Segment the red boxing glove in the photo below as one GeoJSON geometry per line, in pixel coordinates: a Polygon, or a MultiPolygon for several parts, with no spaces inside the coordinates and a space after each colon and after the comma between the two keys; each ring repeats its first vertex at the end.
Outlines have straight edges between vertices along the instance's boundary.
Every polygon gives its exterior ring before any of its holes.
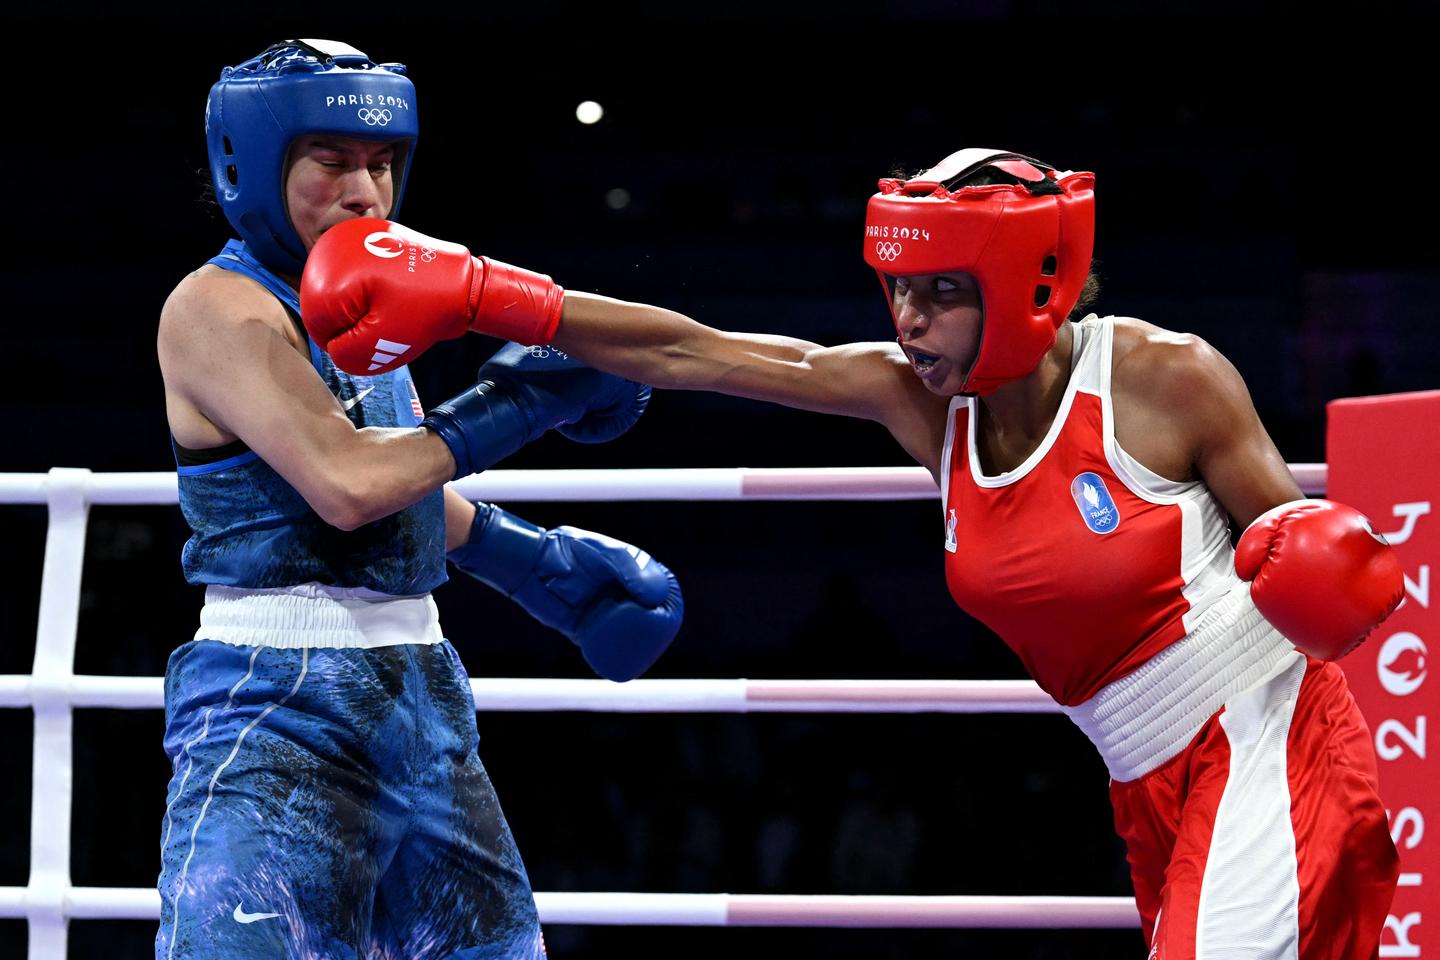
{"type": "Polygon", "coordinates": [[[564,291],[548,277],[482,257],[474,257],[461,245],[435,240],[386,220],[363,218],[343,222],[327,230],[309,253],[302,278],[300,296],[302,318],[309,333],[343,371],[359,375],[379,375],[417,358],[437,340],[459,337],[471,329],[528,345],[549,343],[559,323],[564,291]]]}
{"type": "Polygon", "coordinates": [[[1251,596],[1263,616],[1301,651],[1322,660],[1337,660],[1352,651],[1399,605],[1404,593],[1403,573],[1398,557],[1382,536],[1373,532],[1368,520],[1353,508],[1329,500],[1301,500],[1277,506],[1256,519],[1245,531],[1236,547],[1235,568],[1241,579],[1251,581],[1251,596]]]}

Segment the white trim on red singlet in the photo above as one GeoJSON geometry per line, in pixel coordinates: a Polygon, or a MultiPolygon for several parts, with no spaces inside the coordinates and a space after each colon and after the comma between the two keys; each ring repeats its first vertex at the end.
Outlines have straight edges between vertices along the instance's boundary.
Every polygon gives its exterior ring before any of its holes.
{"type": "Polygon", "coordinates": [[[969,452],[969,468],[973,481],[981,488],[1000,488],[1016,482],[1033,470],[1046,456],[1063,430],[1069,415],[1080,378],[1076,375],[1084,362],[1086,349],[1091,339],[1082,322],[1072,324],[1073,334],[1071,376],[1057,411],[1047,432],[1037,447],[1015,468],[995,476],[986,475],[982,471],[976,438],[978,417],[972,403],[972,415],[968,418],[967,441],[969,452]]]}
{"type": "Polygon", "coordinates": [[[943,516],[948,509],[948,492],[952,458],[956,417],[959,410],[970,407],[970,398],[965,396],[952,396],[947,412],[947,421],[942,453],[940,477],[940,503],[943,516]]]}
{"type": "Polygon", "coordinates": [[[1076,373],[1086,380],[1078,389],[1098,395],[1102,403],[1104,449],[1109,466],[1124,485],[1139,498],[1153,503],[1177,505],[1182,517],[1181,562],[1182,595],[1190,607],[1181,619],[1187,633],[1193,630],[1205,611],[1230,591],[1236,582],[1228,518],[1203,481],[1175,481],[1156,474],[1123,449],[1116,440],[1111,389],[1115,317],[1097,318],[1091,316],[1082,323],[1095,329],[1095,350],[1076,373]]]}
{"type": "Polygon", "coordinates": [[[1136,496],[1151,503],[1178,506],[1182,520],[1180,570],[1183,597],[1189,605],[1181,620],[1186,632],[1193,631],[1206,611],[1230,591],[1236,581],[1227,515],[1202,481],[1174,481],[1155,473],[1121,447],[1115,437],[1111,386],[1115,316],[1100,318],[1092,314],[1072,324],[1073,338],[1071,375],[1057,412],[1041,443],[1015,469],[993,476],[983,473],[978,452],[978,406],[971,397],[955,396],[949,406],[941,467],[941,515],[947,511],[957,412],[968,409],[966,442],[968,446],[970,476],[979,488],[997,489],[1013,483],[1030,473],[1044,458],[1064,430],[1076,393],[1085,392],[1101,400],[1104,453],[1115,476],[1136,496]]]}

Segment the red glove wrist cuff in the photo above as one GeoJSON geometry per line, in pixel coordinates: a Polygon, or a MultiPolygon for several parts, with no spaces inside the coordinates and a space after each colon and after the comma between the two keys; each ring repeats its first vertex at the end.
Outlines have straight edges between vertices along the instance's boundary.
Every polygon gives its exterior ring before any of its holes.
{"type": "Polygon", "coordinates": [[[525,345],[549,344],[558,329],[563,305],[564,290],[548,276],[484,257],[476,257],[477,268],[472,286],[473,316],[472,329],[525,345]]]}

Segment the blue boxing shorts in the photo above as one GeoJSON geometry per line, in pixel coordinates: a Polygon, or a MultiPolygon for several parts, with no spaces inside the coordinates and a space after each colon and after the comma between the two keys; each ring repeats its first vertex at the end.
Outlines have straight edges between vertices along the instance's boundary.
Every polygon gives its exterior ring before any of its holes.
{"type": "Polygon", "coordinates": [[[380,600],[351,591],[307,585],[261,592],[210,586],[196,639],[175,650],[166,669],[166,750],[173,765],[163,829],[157,960],[279,960],[535,960],[545,955],[530,882],[477,751],[478,737],[469,680],[452,646],[442,638],[429,596],[380,600]]]}

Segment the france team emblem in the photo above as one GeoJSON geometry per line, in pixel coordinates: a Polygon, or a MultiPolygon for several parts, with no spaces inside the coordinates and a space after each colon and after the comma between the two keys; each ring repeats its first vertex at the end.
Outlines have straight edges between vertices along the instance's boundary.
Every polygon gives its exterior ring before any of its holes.
{"type": "Polygon", "coordinates": [[[1096,534],[1107,534],[1117,528],[1121,519],[1116,506],[1103,480],[1096,473],[1086,472],[1075,477],[1070,486],[1070,492],[1088,528],[1096,534]]]}

